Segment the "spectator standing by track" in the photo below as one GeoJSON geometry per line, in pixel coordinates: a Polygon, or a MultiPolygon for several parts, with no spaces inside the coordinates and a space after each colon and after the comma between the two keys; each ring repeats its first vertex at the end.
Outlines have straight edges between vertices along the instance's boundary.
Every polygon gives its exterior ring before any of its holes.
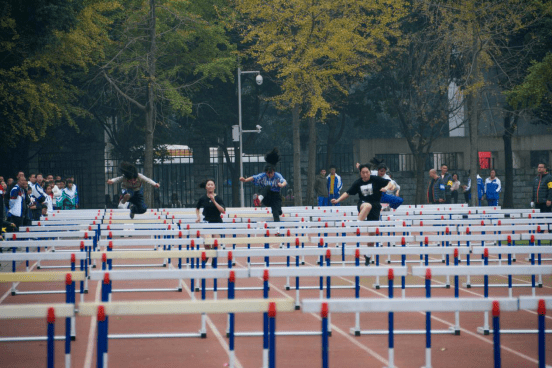
{"type": "Polygon", "coordinates": [[[331,201],[333,199],[337,199],[340,195],[341,190],[343,185],[341,177],[336,173],[336,168],[333,164],[330,167],[330,173],[327,178],[328,198],[331,204],[338,205],[338,202],[331,201]]]}
{"type": "Polygon", "coordinates": [[[320,175],[316,176],[315,185],[314,189],[317,196],[318,206],[329,206],[328,199],[328,188],[327,183],[326,172],[325,168],[320,170],[320,175]]]}
{"type": "Polygon", "coordinates": [[[547,171],[547,166],[543,163],[539,163],[537,170],[538,174],[535,178],[533,184],[533,192],[532,201],[531,205],[537,208],[542,212],[552,212],[552,176],[547,171]]]}
{"type": "Polygon", "coordinates": [[[446,197],[445,198],[446,189],[446,185],[444,182],[442,177],[438,175],[436,169],[431,169],[429,172],[430,179],[427,191],[427,200],[429,204],[441,204],[445,203],[446,197]]]}
{"type": "Polygon", "coordinates": [[[488,204],[488,206],[498,206],[499,194],[501,190],[501,183],[500,179],[496,177],[496,171],[492,168],[490,172],[490,176],[485,181],[485,193],[488,204]]]}

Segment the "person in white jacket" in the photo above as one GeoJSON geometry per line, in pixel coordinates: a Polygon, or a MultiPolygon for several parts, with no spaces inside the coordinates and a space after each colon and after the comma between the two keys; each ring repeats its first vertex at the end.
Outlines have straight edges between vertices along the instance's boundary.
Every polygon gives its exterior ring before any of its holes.
{"type": "Polygon", "coordinates": [[[120,169],[123,175],[112,179],[107,180],[107,184],[115,184],[121,181],[122,193],[123,195],[119,204],[119,208],[123,208],[128,201],[130,204],[130,218],[133,219],[136,214],[144,214],[147,210],[147,206],[145,203],[143,193],[143,183],[148,183],[156,188],[160,188],[160,184],[145,176],[139,173],[138,172],[135,166],[127,162],[122,162],[120,169]]]}
{"type": "Polygon", "coordinates": [[[496,176],[496,172],[493,168],[490,172],[490,176],[485,181],[485,195],[489,206],[498,206],[499,194],[501,190],[501,181],[496,176]]]}

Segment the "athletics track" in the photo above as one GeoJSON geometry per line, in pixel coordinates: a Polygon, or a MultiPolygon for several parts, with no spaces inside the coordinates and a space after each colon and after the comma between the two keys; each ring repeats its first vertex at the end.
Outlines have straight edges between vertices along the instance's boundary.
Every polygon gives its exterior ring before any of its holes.
{"type": "MultiPolygon", "coordinates": [[[[207,338],[109,339],[109,367],[226,367],[228,363],[227,314],[207,315],[207,338]]],[[[473,312],[460,315],[461,335],[433,334],[432,339],[432,367],[493,367],[493,335],[485,336],[476,332],[483,324],[483,314],[473,312]]],[[[355,325],[354,313],[331,315],[332,334],[329,340],[329,362],[331,367],[387,367],[388,342],[386,335],[352,336],[348,330],[355,325]]],[[[115,316],[110,319],[110,333],[168,333],[197,332],[200,327],[200,315],[160,315],[156,316],[115,316]]],[[[309,336],[276,336],[276,367],[321,367],[321,335],[309,336]]],[[[538,367],[537,334],[501,334],[502,367],[538,367]]],[[[0,367],[46,367],[46,341],[34,342],[0,342],[0,367]]],[[[96,367],[96,318],[77,316],[77,338],[72,343],[72,367],[96,367]]],[[[400,367],[423,367],[425,360],[425,335],[396,335],[395,340],[395,366],[400,367]]],[[[276,313],[276,331],[321,331],[321,314],[306,314],[301,311],[276,313]]],[[[262,337],[235,337],[236,367],[262,367],[262,337]]],[[[47,321],[32,319],[0,320],[0,336],[22,336],[45,335],[47,321]]],[[[113,301],[155,300],[190,300],[192,294],[200,298],[200,292],[191,293],[189,280],[181,292],[151,292],[113,293],[113,301]]],[[[0,305],[36,303],[59,303],[64,301],[63,294],[10,295],[10,284],[4,283],[0,285],[0,305]]],[[[502,329],[537,329],[537,311],[502,312],[500,321],[502,329]]],[[[395,329],[425,329],[425,313],[395,313],[395,329]]],[[[262,313],[252,314],[236,314],[236,331],[262,331],[262,313]]],[[[118,281],[114,288],[172,288],[176,283],[172,280],[118,281]]],[[[361,314],[361,329],[387,330],[387,313],[361,314]]],[[[285,278],[270,279],[270,298],[295,297],[294,282],[290,290],[284,290],[285,278]]],[[[374,289],[374,277],[361,280],[360,297],[387,297],[387,289],[374,289]]],[[[454,313],[432,313],[432,329],[447,329],[454,325],[454,313]]],[[[59,283],[18,284],[19,291],[64,289],[59,283]]],[[[84,296],[85,302],[100,302],[100,281],[89,281],[89,293],[84,296]]],[[[55,345],[55,366],[62,367],[64,363],[64,342],[58,341],[55,345]]],[[[537,289],[537,295],[552,295],[552,277],[543,275],[543,287],[537,289]]],[[[236,290],[236,298],[263,298],[262,290],[236,290]]],[[[262,287],[262,279],[236,279],[236,287],[262,287]]],[[[460,297],[483,297],[483,288],[460,288],[460,297]]],[[[453,289],[434,287],[431,297],[454,297],[453,289]]],[[[354,297],[354,290],[333,288],[331,298],[354,297]]],[[[353,277],[333,277],[331,287],[354,284],[353,277]]],[[[546,334],[547,365],[552,365],[552,335],[546,334]]],[[[406,289],[407,298],[425,297],[424,288],[406,289]]],[[[507,288],[491,288],[490,299],[508,296],[507,288]]],[[[301,298],[319,298],[319,290],[301,290],[301,298]]],[[[301,277],[301,285],[318,285],[318,277],[301,277]]],[[[424,279],[410,275],[406,280],[409,285],[423,285],[424,279]]],[[[532,288],[514,288],[513,296],[530,295],[532,288]]],[[[335,267],[341,267],[339,251],[330,246],[335,267]]],[[[515,283],[530,283],[530,276],[515,276],[515,283]]],[[[119,260],[117,264],[147,263],[145,260],[119,260]]],[[[505,276],[490,277],[490,283],[505,283],[505,276]]],[[[525,255],[517,255],[517,265],[529,264],[525,255]]],[[[306,265],[316,266],[317,257],[306,256],[306,265]]],[[[432,279],[433,285],[441,285],[446,281],[442,276],[432,279]]],[[[236,269],[246,267],[245,259],[236,259],[236,269]]],[[[63,335],[63,323],[57,323],[55,335],[63,335]]],[[[547,327],[552,326],[550,307],[546,316],[547,327]]],[[[482,284],[482,277],[472,277],[472,284],[482,284]]],[[[226,299],[226,291],[218,291],[218,299],[226,299]]],[[[285,262],[285,257],[274,257],[271,262],[285,262]]],[[[228,281],[220,279],[218,287],[225,287],[228,281]]],[[[207,291],[206,299],[213,299],[213,291],[207,291]]],[[[263,262],[262,257],[256,257],[251,262],[263,262]]],[[[279,243],[272,243],[271,248],[279,249],[279,243]]],[[[17,271],[24,271],[25,267],[21,263],[17,271]]],[[[395,297],[400,297],[400,292],[396,288],[395,297]]],[[[381,279],[382,286],[387,282],[386,278],[381,279]]],[[[466,282],[462,276],[459,283],[466,282]]],[[[393,260],[401,259],[394,255],[393,260]]]]}

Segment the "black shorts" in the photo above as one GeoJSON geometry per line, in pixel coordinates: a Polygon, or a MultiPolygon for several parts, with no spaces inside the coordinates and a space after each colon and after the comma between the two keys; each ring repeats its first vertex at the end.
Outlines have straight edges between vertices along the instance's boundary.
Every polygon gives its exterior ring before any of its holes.
{"type": "MultiPolygon", "coordinates": [[[[369,212],[367,216],[366,221],[379,221],[380,219],[380,214],[382,207],[380,203],[371,203],[372,207],[371,211],[369,212]]],[[[360,214],[360,208],[363,203],[368,203],[366,202],[362,202],[358,201],[357,208],[360,214]]]]}

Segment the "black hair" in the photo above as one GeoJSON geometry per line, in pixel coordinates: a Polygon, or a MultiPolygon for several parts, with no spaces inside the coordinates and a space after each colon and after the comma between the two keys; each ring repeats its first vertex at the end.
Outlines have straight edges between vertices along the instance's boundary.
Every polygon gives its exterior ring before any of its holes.
{"type": "Polygon", "coordinates": [[[367,168],[370,172],[370,165],[368,164],[361,164],[359,167],[359,172],[362,171],[363,168],[367,168]]]}
{"type": "Polygon", "coordinates": [[[134,179],[138,177],[138,172],[135,166],[132,164],[128,162],[122,162],[120,165],[120,170],[123,176],[128,179],[134,179]]]}
{"type": "Polygon", "coordinates": [[[378,164],[377,168],[378,172],[380,169],[384,169],[387,170],[388,168],[385,163],[381,162],[383,163],[378,164]]]}
{"type": "Polygon", "coordinates": [[[211,182],[215,183],[215,180],[211,178],[209,178],[203,181],[203,182],[199,184],[199,186],[201,189],[205,189],[206,188],[206,184],[210,181],[213,181],[211,182]]]}
{"type": "Polygon", "coordinates": [[[330,167],[330,171],[333,167],[333,169],[337,169],[335,165],[330,165],[329,169],[330,167]]]}
{"type": "Polygon", "coordinates": [[[275,147],[275,148],[264,156],[265,160],[267,164],[264,169],[264,172],[268,173],[271,172],[275,171],[275,167],[278,162],[280,161],[280,157],[279,153],[278,148],[275,147]]]}

